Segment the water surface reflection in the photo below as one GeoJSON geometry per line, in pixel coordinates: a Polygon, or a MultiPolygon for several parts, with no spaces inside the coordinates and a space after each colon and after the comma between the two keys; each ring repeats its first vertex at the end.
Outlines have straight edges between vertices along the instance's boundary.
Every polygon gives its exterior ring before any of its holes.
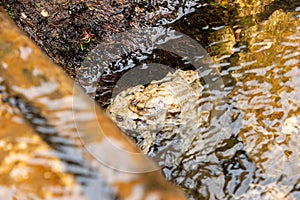
{"type": "MultiPolygon", "coordinates": [[[[159,162],[167,179],[182,187],[191,199],[251,199],[255,198],[272,199],[300,199],[299,188],[300,173],[299,152],[299,137],[300,131],[299,112],[300,102],[299,89],[300,71],[299,67],[300,55],[300,11],[299,3],[293,1],[288,5],[283,6],[279,1],[258,1],[252,4],[241,1],[235,1],[235,7],[222,1],[212,9],[220,12],[213,17],[218,20],[211,22],[204,22],[200,20],[204,9],[195,6],[193,12],[187,12],[182,19],[178,18],[174,21],[158,21],[157,24],[164,24],[190,36],[206,47],[213,59],[224,82],[224,90],[220,96],[226,97],[216,109],[220,111],[218,115],[212,117],[209,130],[203,133],[203,140],[193,143],[183,155],[173,152],[161,155],[159,147],[156,155],[152,153],[152,157],[160,154],[167,162],[159,162]],[[210,144],[214,145],[212,151],[204,151],[210,144]]],[[[162,61],[172,66],[164,57],[168,58],[168,54],[158,54],[162,61]]],[[[172,65],[178,67],[178,63],[172,65]]]]}
{"type": "MultiPolygon", "coordinates": [[[[208,91],[206,96],[214,96],[214,100],[219,102],[215,113],[210,120],[210,128],[203,131],[202,140],[195,141],[182,152],[170,151],[162,156],[158,147],[150,157],[160,156],[162,162],[158,162],[166,178],[182,188],[191,199],[300,199],[300,177],[299,149],[300,119],[300,71],[299,67],[300,55],[300,6],[298,1],[256,1],[251,3],[241,0],[235,1],[216,1],[208,3],[188,1],[177,3],[158,4],[157,14],[149,17],[149,24],[174,29],[188,35],[205,47],[215,62],[215,66],[224,83],[222,91],[208,91]],[[169,14],[162,20],[161,15],[169,14]]],[[[67,134],[77,132],[70,124],[71,113],[65,110],[65,105],[70,108],[70,95],[61,97],[55,92],[51,98],[44,97],[47,93],[59,89],[56,83],[42,84],[34,90],[39,92],[36,97],[30,90],[22,91],[21,87],[13,87],[14,91],[24,95],[27,100],[35,100],[36,105],[42,104],[47,105],[45,116],[52,120],[52,124],[42,117],[41,112],[29,107],[17,97],[6,92],[4,83],[1,78],[0,130],[1,179],[0,196],[21,195],[32,192],[33,198],[44,198],[48,196],[79,197],[83,195],[78,183],[84,185],[93,184],[94,173],[91,172],[89,166],[81,166],[85,161],[60,152],[73,147],[74,135],[67,134]],[[36,179],[45,186],[42,194],[32,184],[36,179]],[[46,136],[43,140],[30,131],[46,136]],[[12,133],[20,133],[17,138],[9,134],[12,133]],[[11,194],[15,187],[23,188],[11,194]],[[7,123],[12,125],[8,130],[7,123]],[[26,130],[25,134],[20,130],[26,130]]],[[[153,61],[162,63],[175,68],[181,67],[187,70],[191,67],[179,58],[167,52],[155,51],[151,52],[138,52],[144,57],[137,61],[133,52],[125,58],[133,66],[153,61]]],[[[126,61],[113,65],[109,74],[104,74],[99,84],[100,86],[96,92],[96,100],[105,105],[115,82],[122,74],[122,67],[127,66],[126,61]]],[[[22,59],[27,59],[31,52],[26,48],[22,50],[22,59]]],[[[39,82],[45,78],[35,69],[31,75],[38,76],[39,82]]],[[[5,70],[9,67],[7,63],[0,63],[1,70],[5,70]]],[[[109,198],[115,198],[111,190],[106,192],[109,198]]],[[[29,82],[30,87],[37,83],[29,82]]],[[[86,192],[93,196],[93,192],[86,192]]],[[[97,180],[100,186],[101,181],[97,180]]],[[[208,102],[213,100],[208,98],[208,102]]]]}

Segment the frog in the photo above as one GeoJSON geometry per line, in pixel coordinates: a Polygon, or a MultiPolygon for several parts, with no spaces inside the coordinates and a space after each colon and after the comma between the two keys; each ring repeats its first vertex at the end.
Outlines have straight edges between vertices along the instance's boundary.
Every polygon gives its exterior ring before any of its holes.
{"type": "Polygon", "coordinates": [[[135,138],[139,137],[143,137],[143,143],[139,146],[146,154],[154,144],[163,137],[171,138],[175,135],[185,138],[182,143],[190,143],[195,137],[199,138],[199,127],[205,124],[209,119],[210,112],[201,110],[199,105],[201,101],[202,92],[205,88],[201,83],[201,78],[198,72],[193,70],[183,70],[179,69],[174,72],[170,72],[163,78],[159,80],[153,80],[147,85],[138,85],[125,89],[115,96],[106,110],[108,114],[121,130],[131,137],[135,138]]]}

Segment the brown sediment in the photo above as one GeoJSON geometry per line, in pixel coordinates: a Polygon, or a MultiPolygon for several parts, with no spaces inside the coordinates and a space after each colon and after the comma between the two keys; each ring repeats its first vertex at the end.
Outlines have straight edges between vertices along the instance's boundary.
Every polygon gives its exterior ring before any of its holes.
{"type": "MultiPolygon", "coordinates": [[[[73,139],[72,144],[92,168],[99,173],[110,186],[115,189],[117,194],[120,199],[129,199],[136,195],[141,199],[156,197],[160,199],[185,199],[184,195],[176,188],[167,182],[159,171],[155,171],[146,173],[127,173],[101,163],[85,150],[84,147],[102,145],[103,141],[107,139],[115,141],[126,151],[131,152],[132,155],[125,158],[118,157],[118,152],[114,152],[117,157],[112,157],[108,153],[105,158],[110,159],[120,159],[121,164],[128,165],[134,169],[142,171],[146,169],[154,169],[155,166],[152,161],[140,152],[124,135],[101,110],[97,105],[94,107],[92,100],[88,98],[80,88],[57,66],[50,61],[31,40],[21,33],[1,8],[0,13],[0,71],[1,77],[8,89],[8,95],[12,96],[16,96],[26,103],[39,110],[40,114],[58,131],[59,137],[64,137],[67,135],[73,139]],[[70,129],[59,131],[61,124],[57,123],[57,116],[64,118],[68,118],[73,112],[73,105],[77,109],[78,115],[81,112],[94,112],[96,121],[78,122],[80,126],[83,136],[87,136],[87,140],[81,138],[76,136],[78,124],[71,119],[68,125],[74,125],[70,129]],[[81,109],[68,100],[72,97],[77,102],[87,106],[81,109]],[[53,102],[61,102],[57,107],[53,106],[53,102]],[[100,126],[100,133],[95,130],[95,126],[100,126]],[[45,86],[48,90],[40,90],[45,86]]],[[[7,127],[14,126],[14,124],[8,123],[2,124],[0,125],[7,127]]],[[[37,132],[32,130],[27,133],[34,136],[37,132]]],[[[111,146],[104,146],[108,148],[103,150],[111,151],[111,146]]],[[[38,182],[29,182],[29,184],[41,184],[38,182]]]]}
{"type": "Polygon", "coordinates": [[[16,22],[18,26],[28,33],[28,34],[48,55],[55,63],[60,65],[67,73],[73,77],[76,75],[76,69],[85,58],[88,52],[101,42],[103,38],[109,38],[113,33],[117,33],[133,27],[137,26],[138,21],[143,19],[143,13],[139,12],[139,17],[136,16],[135,9],[139,7],[138,4],[133,1],[120,0],[116,1],[106,0],[102,1],[90,0],[84,1],[80,0],[46,1],[48,0],[28,1],[17,1],[3,0],[3,5],[11,16],[16,22]]]}

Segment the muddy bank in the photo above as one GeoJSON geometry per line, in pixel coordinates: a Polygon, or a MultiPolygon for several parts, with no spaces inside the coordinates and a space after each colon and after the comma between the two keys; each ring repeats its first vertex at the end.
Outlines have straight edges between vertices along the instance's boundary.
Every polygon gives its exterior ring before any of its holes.
{"type": "Polygon", "coordinates": [[[122,31],[137,24],[138,19],[136,18],[134,10],[139,5],[130,3],[126,1],[92,1],[94,0],[84,1],[79,0],[71,1],[46,1],[42,0],[34,1],[9,1],[2,1],[2,5],[6,8],[11,18],[13,18],[20,28],[26,31],[31,38],[58,64],[62,66],[71,76],[75,75],[75,68],[79,66],[89,51],[94,48],[99,41],[110,36],[111,34],[122,31]]]}

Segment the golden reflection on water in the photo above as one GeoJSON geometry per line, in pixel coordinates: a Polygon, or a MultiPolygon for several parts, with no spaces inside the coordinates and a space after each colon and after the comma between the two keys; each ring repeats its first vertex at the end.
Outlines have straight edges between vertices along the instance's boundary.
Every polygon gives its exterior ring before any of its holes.
{"type": "MultiPolygon", "coordinates": [[[[256,164],[261,166],[267,174],[271,168],[279,170],[280,174],[288,174],[295,173],[295,171],[288,169],[288,165],[282,169],[280,161],[272,157],[281,154],[283,159],[290,163],[294,167],[298,164],[291,160],[293,156],[298,156],[298,150],[297,146],[290,146],[292,141],[295,142],[299,136],[297,131],[291,132],[288,127],[292,125],[287,122],[299,115],[300,100],[299,96],[300,92],[299,88],[300,72],[299,66],[300,58],[300,22],[299,18],[295,17],[295,13],[284,13],[280,11],[276,11],[268,20],[259,25],[246,30],[244,39],[248,42],[248,53],[239,53],[239,69],[233,71],[233,75],[237,80],[237,84],[232,94],[232,98],[244,114],[243,129],[240,134],[244,142],[246,150],[256,164]]],[[[300,168],[296,171],[300,172],[300,168]]]]}
{"type": "Polygon", "coordinates": [[[248,16],[250,15],[254,15],[262,12],[265,11],[265,7],[275,1],[273,0],[235,0],[234,3],[237,9],[238,15],[240,17],[248,16]]]}
{"type": "Polygon", "coordinates": [[[81,196],[81,191],[79,186],[72,175],[65,172],[64,166],[57,156],[52,153],[52,149],[43,140],[24,120],[19,111],[15,108],[2,101],[0,103],[0,118],[1,116],[0,125],[0,199],[24,199],[24,197],[34,199],[43,199],[65,197],[73,199],[81,196]]]}
{"type": "MultiPolygon", "coordinates": [[[[209,42],[208,49],[222,76],[226,85],[226,92],[229,91],[226,98],[229,107],[239,110],[237,116],[242,126],[229,131],[233,136],[232,141],[223,143],[222,150],[228,154],[226,161],[217,148],[211,157],[205,159],[187,158],[178,173],[172,177],[171,172],[166,173],[169,179],[179,184],[187,193],[191,194],[190,198],[194,199],[214,196],[218,199],[299,199],[300,169],[300,144],[300,50],[300,5],[296,6],[291,4],[289,8],[275,9],[277,1],[237,1],[235,9],[237,18],[230,21],[224,20],[224,26],[211,27],[215,30],[208,33],[209,42]],[[197,165],[204,165],[194,170],[187,164],[199,161],[197,165]],[[237,154],[232,154],[233,158],[229,160],[230,151],[234,151],[239,150],[237,154]],[[237,141],[233,141],[235,131],[238,133],[237,141]],[[213,166],[219,167],[221,162],[223,170],[213,166]]],[[[231,7],[233,2],[218,1],[223,7],[231,7]]],[[[215,134],[224,134],[221,130],[215,134]]],[[[237,123],[232,118],[231,124],[237,123]]],[[[197,157],[197,153],[193,156],[197,157]]]]}

